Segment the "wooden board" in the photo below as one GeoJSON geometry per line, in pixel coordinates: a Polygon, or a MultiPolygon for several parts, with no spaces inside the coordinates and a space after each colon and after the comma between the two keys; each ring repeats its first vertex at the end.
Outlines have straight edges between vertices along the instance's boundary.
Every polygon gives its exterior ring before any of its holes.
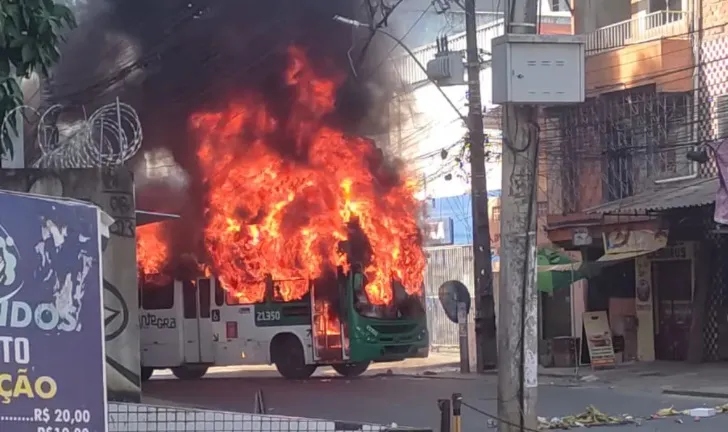
{"type": "Polygon", "coordinates": [[[583,312],[583,318],[584,328],[586,336],[592,368],[596,368],[613,367],[616,363],[611,331],[608,320],[606,311],[600,311],[596,312],[583,312]]]}

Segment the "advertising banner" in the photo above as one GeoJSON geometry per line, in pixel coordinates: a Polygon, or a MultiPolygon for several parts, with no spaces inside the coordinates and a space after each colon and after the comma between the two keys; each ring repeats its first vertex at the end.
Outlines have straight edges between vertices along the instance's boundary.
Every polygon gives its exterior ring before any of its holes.
{"type": "Polygon", "coordinates": [[[76,202],[0,191],[0,310],[0,431],[31,432],[106,432],[106,393],[101,271],[101,243],[99,223],[100,211],[94,206],[76,202]]]}
{"type": "Polygon", "coordinates": [[[431,218],[424,221],[423,228],[424,240],[425,246],[439,246],[452,245],[454,242],[453,219],[449,218],[431,218]]]}

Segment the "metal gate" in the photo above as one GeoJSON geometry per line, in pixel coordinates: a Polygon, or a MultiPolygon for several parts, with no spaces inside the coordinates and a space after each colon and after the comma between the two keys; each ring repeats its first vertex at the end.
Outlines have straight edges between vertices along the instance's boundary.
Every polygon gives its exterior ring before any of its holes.
{"type": "MultiPolygon", "coordinates": [[[[459,245],[455,246],[437,247],[426,248],[427,260],[425,279],[425,291],[427,311],[428,328],[430,336],[430,345],[433,350],[458,348],[458,327],[448,319],[440,304],[438,297],[438,289],[445,282],[449,280],[458,280],[464,283],[469,289],[471,296],[473,295],[473,282],[474,274],[472,245],[459,245]]],[[[474,322],[472,312],[469,317],[470,322],[474,322]]]]}

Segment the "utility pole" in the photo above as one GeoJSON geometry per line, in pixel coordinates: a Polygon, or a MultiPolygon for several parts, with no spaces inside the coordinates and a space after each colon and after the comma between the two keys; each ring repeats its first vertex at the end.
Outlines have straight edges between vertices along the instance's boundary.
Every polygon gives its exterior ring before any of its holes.
{"type": "Polygon", "coordinates": [[[495,307],[493,287],[490,235],[488,212],[488,195],[486,181],[485,156],[485,142],[480,84],[480,56],[477,45],[475,0],[464,0],[466,31],[467,71],[468,81],[468,121],[470,152],[473,235],[475,318],[476,356],[477,362],[476,369],[478,374],[495,368],[498,360],[495,318],[495,307]]]}
{"type": "MultiPolygon", "coordinates": [[[[537,429],[536,405],[538,380],[538,299],[536,291],[537,263],[536,251],[537,231],[537,190],[538,142],[537,107],[531,106],[504,104],[502,124],[503,138],[501,218],[501,269],[498,324],[498,416],[501,420],[499,427],[500,432],[511,432],[537,429]]],[[[505,19],[505,33],[536,34],[537,28],[538,0],[506,0],[505,19]]]]}

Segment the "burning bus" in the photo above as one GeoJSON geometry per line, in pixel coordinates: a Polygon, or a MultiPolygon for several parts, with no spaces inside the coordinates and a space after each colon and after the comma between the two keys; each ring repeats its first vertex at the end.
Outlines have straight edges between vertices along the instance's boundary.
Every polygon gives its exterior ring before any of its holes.
{"type": "Polygon", "coordinates": [[[397,361],[413,357],[427,357],[429,343],[424,310],[421,297],[408,295],[396,281],[392,282],[398,299],[390,305],[375,305],[368,302],[365,290],[368,281],[360,268],[345,272],[339,268],[336,275],[327,280],[275,280],[270,277],[260,283],[265,296],[260,302],[248,304],[224,289],[218,278],[179,281],[158,275],[148,276],[143,279],[141,311],[142,378],[147,380],[155,369],[170,368],[179,379],[194,379],[202,377],[210,366],[251,365],[274,364],[281,375],[290,379],[304,379],[312,375],[319,366],[330,365],[342,376],[352,377],[364,373],[371,362],[397,361]],[[307,294],[295,301],[285,301],[282,291],[307,289],[307,294]],[[336,290],[339,301],[334,305],[330,302],[332,287],[336,290]]]}
{"type": "Polygon", "coordinates": [[[423,300],[425,259],[418,222],[420,204],[415,197],[415,186],[402,167],[387,160],[371,140],[344,132],[331,119],[336,107],[336,92],[342,77],[314,69],[302,49],[288,49],[288,67],[284,73],[285,100],[249,90],[231,101],[191,114],[187,125],[194,151],[179,157],[194,158],[185,168],[192,178],[195,197],[181,219],[137,228],[137,253],[140,278],[143,377],[147,379],[156,368],[171,368],[176,376],[185,380],[200,377],[213,365],[274,364],[285,378],[307,378],[321,365],[331,365],[342,375],[355,376],[364,372],[371,362],[392,361],[428,355],[428,337],[423,300]],[[180,265],[180,255],[187,255],[185,265],[180,265]]]}

